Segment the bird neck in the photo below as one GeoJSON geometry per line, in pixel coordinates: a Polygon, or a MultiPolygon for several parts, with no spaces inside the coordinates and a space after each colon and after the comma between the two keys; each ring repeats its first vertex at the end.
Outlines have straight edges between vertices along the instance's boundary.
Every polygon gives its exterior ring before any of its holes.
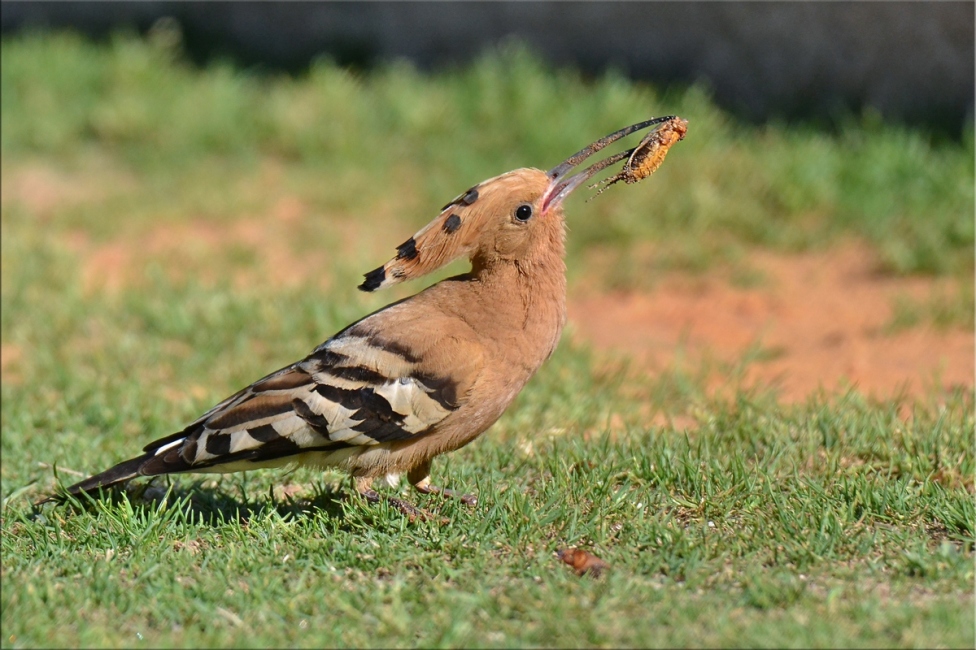
{"type": "Polygon", "coordinates": [[[566,319],[566,270],[562,237],[555,237],[538,254],[518,260],[474,260],[471,275],[476,307],[466,315],[462,315],[483,338],[496,342],[501,353],[511,357],[510,362],[524,366],[530,376],[554,350],[566,319]]]}

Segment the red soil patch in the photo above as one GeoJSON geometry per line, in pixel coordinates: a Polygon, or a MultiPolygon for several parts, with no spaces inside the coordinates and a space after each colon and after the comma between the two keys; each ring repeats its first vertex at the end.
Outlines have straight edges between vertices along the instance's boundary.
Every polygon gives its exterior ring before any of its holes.
{"type": "Polygon", "coordinates": [[[10,172],[3,171],[3,191],[0,198],[4,207],[21,203],[32,213],[44,219],[65,206],[97,202],[120,188],[134,185],[133,179],[128,175],[96,159],[92,169],[82,172],[67,172],[42,163],[27,163],[10,172]]]}
{"type": "Polygon", "coordinates": [[[234,287],[245,288],[258,282],[287,288],[313,283],[324,290],[330,285],[330,258],[322,251],[295,252],[295,226],[308,215],[308,210],[297,198],[285,196],[274,205],[269,218],[240,219],[228,224],[198,220],[182,223],[170,223],[127,235],[104,244],[94,245],[83,232],[75,232],[68,244],[82,256],[82,284],[86,292],[104,291],[112,293],[139,285],[146,277],[148,264],[158,263],[169,276],[179,280],[191,275],[198,281],[211,284],[228,273],[224,260],[236,251],[254,257],[250,264],[233,263],[232,282],[234,287]]]}
{"type": "MultiPolygon", "coordinates": [[[[762,350],[745,369],[744,385],[775,388],[785,401],[799,401],[821,387],[829,392],[851,385],[875,397],[917,396],[932,388],[974,384],[974,332],[959,328],[940,332],[924,326],[887,334],[885,327],[892,319],[892,304],[899,295],[922,299],[948,280],[908,279],[878,275],[872,255],[860,247],[844,246],[825,253],[783,256],[757,251],[750,259],[767,280],[761,288],[737,288],[721,277],[692,278],[676,276],[663,279],[653,291],[637,294],[591,295],[570,300],[570,317],[578,336],[598,349],[620,351],[636,359],[649,372],[659,372],[685,359],[686,364],[709,358],[735,364],[752,350],[762,350]]],[[[716,385],[726,380],[716,377],[716,385]]]]}
{"type": "Polygon", "coordinates": [[[6,344],[0,344],[0,381],[7,383],[16,384],[20,382],[21,377],[19,367],[23,357],[22,350],[18,345],[6,344]]]}
{"type": "MultiPolygon", "coordinates": [[[[918,396],[928,389],[974,384],[974,334],[963,328],[941,331],[921,326],[890,334],[885,327],[892,319],[892,304],[903,295],[922,301],[938,288],[954,288],[951,280],[909,279],[878,275],[873,257],[864,247],[844,246],[823,253],[786,256],[756,251],[749,260],[768,282],[757,288],[741,288],[715,273],[703,277],[667,276],[652,291],[624,294],[578,293],[570,299],[570,317],[577,335],[600,350],[624,353],[652,374],[680,365],[693,369],[706,359],[735,365],[755,350],[760,352],[744,369],[745,386],[775,387],[785,400],[801,400],[820,388],[833,392],[849,384],[877,397],[918,396]]],[[[319,249],[295,246],[310,231],[302,226],[315,217],[300,198],[282,194],[267,214],[220,224],[202,221],[168,224],[125,234],[107,243],[93,243],[84,231],[75,233],[66,241],[82,258],[82,281],[88,291],[116,291],[141,284],[150,263],[157,262],[168,272],[207,282],[223,276],[230,262],[235,287],[261,283],[288,287],[313,283],[327,291],[334,260],[319,249]],[[248,264],[232,257],[240,252],[251,257],[248,264]]],[[[3,206],[19,203],[43,219],[65,206],[101,200],[120,186],[132,185],[136,181],[105,162],[94,172],[64,172],[37,163],[3,169],[3,206]]],[[[366,240],[357,220],[330,219],[323,232],[346,243],[366,240]]],[[[22,353],[17,346],[5,344],[0,351],[0,375],[4,381],[18,381],[22,353]]],[[[728,377],[715,372],[713,387],[729,383],[728,377]]]]}

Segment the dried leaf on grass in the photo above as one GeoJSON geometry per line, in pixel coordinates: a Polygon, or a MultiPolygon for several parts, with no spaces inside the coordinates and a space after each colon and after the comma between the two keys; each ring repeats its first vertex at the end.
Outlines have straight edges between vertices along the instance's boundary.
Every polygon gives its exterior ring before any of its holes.
{"type": "Polygon", "coordinates": [[[572,567],[578,576],[588,575],[597,578],[610,568],[609,564],[589,552],[573,548],[557,550],[556,554],[561,560],[572,567]]]}

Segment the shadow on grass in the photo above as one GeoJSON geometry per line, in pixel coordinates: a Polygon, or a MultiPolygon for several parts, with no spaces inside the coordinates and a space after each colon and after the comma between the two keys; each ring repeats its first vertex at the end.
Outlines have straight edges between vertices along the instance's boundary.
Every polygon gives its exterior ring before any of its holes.
{"type": "Polygon", "coordinates": [[[84,494],[77,496],[63,495],[51,505],[34,505],[29,519],[41,517],[51,507],[65,506],[74,512],[98,513],[121,508],[129,509],[135,517],[157,517],[163,513],[176,513],[187,521],[202,525],[215,526],[231,523],[246,525],[250,520],[264,517],[274,511],[284,520],[324,514],[333,519],[344,520],[343,502],[355,497],[353,492],[321,483],[315,484],[311,495],[296,497],[287,494],[284,498],[276,497],[272,488],[266,498],[251,498],[241,489],[242,497],[236,497],[223,486],[205,487],[206,480],[201,479],[187,486],[155,480],[144,484],[113,488],[92,495],[84,494]]]}

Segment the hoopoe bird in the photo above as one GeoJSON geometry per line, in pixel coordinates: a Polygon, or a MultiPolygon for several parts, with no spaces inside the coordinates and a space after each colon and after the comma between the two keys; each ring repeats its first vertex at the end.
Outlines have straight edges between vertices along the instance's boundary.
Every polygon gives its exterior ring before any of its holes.
{"type": "MultiPolygon", "coordinates": [[[[447,204],[433,221],[399,246],[395,258],[367,274],[359,289],[370,292],[430,273],[463,255],[471,260],[470,272],[444,280],[407,299],[393,303],[353,323],[313,350],[308,356],[257,381],[224,400],[178,432],[148,444],[142,454],[67,488],[68,495],[92,492],[144,476],[208,472],[225,473],[294,464],[343,470],[353,477],[356,491],[372,503],[382,499],[372,486],[376,477],[405,474],[418,493],[457,496],[470,505],[477,502],[473,495],[457,495],[430,482],[431,459],[464,446],[486,431],[502,414],[557,346],[566,319],[565,228],[563,201],[575,189],[607,166],[628,158],[629,182],[636,182],[649,167],[632,161],[646,156],[649,142],[664,142],[665,150],[684,134],[686,121],[670,116],[634,124],[594,142],[547,172],[530,168],[514,170],[476,185],[447,204]],[[622,137],[651,126],[656,128],[638,146],[572,174],[582,161],[622,137]]],[[[389,503],[411,517],[426,514],[408,501],[387,497],[389,503]]]]}

